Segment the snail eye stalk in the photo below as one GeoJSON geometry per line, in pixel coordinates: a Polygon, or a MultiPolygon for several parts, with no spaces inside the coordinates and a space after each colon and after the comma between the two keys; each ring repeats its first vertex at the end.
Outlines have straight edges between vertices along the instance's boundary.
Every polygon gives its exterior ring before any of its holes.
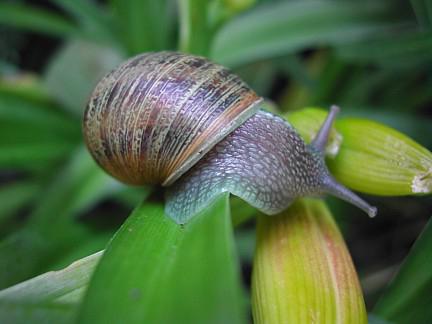
{"type": "Polygon", "coordinates": [[[338,106],[332,105],[326,119],[323,123],[315,138],[313,140],[310,145],[312,149],[319,152],[322,166],[325,168],[322,179],[321,185],[324,192],[333,195],[352,204],[366,212],[371,217],[375,217],[377,213],[377,208],[370,205],[356,194],[335,180],[330,174],[325,165],[324,159],[325,157],[325,147],[328,141],[331,129],[336,117],[340,110],[338,106]]]}
{"type": "Polygon", "coordinates": [[[321,127],[316,136],[310,145],[318,151],[322,153],[324,156],[325,148],[326,144],[327,144],[332,127],[333,124],[340,110],[339,106],[333,105],[332,105],[326,119],[321,126],[321,127]]]}

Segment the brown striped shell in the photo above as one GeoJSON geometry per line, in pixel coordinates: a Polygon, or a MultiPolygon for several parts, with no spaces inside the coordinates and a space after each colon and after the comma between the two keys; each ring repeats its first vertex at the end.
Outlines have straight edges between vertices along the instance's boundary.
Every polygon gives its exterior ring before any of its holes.
{"type": "Polygon", "coordinates": [[[130,59],[102,79],[96,87],[90,99],[84,115],[83,126],[85,141],[94,159],[111,175],[125,183],[139,185],[160,183],[168,186],[190,168],[217,143],[255,113],[261,100],[241,79],[222,66],[200,57],[174,52],[156,52],[143,54],[130,59]]]}

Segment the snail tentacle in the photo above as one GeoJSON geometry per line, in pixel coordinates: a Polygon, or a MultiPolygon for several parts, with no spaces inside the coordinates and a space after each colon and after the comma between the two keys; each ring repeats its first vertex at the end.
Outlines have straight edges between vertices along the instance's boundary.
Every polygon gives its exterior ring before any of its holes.
{"type": "Polygon", "coordinates": [[[324,155],[325,147],[328,141],[332,126],[340,110],[339,106],[333,105],[332,105],[328,114],[320,129],[310,145],[320,152],[324,155]]]}
{"type": "MultiPolygon", "coordinates": [[[[324,167],[326,170],[322,179],[322,187],[324,192],[333,195],[354,205],[361,209],[371,217],[377,216],[377,208],[370,205],[356,194],[335,180],[328,171],[326,167],[324,167]]],[[[332,126],[340,109],[338,106],[333,105],[330,110],[318,133],[310,145],[311,150],[315,150],[320,153],[318,158],[323,166],[325,166],[324,156],[325,149],[332,126]]]]}

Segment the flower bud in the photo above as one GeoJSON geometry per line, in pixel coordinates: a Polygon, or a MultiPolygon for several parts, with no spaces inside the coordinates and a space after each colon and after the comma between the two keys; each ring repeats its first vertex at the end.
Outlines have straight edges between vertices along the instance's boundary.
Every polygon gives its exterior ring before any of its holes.
{"type": "MultiPolygon", "coordinates": [[[[336,123],[337,132],[341,135],[340,149],[338,154],[327,160],[329,168],[334,176],[341,182],[352,189],[370,194],[391,196],[430,193],[432,189],[432,153],[405,135],[391,128],[379,123],[368,120],[355,118],[339,119],[336,123]]],[[[325,117],[326,113],[318,109],[310,108],[289,115],[288,119],[304,138],[308,141],[314,136],[325,117]]]]}
{"type": "Polygon", "coordinates": [[[262,216],[258,218],[257,235],[257,241],[252,280],[252,309],[255,323],[367,323],[367,316],[363,298],[357,275],[350,256],[343,239],[328,210],[322,201],[311,199],[302,199],[295,203],[287,210],[275,216],[262,216]]]}

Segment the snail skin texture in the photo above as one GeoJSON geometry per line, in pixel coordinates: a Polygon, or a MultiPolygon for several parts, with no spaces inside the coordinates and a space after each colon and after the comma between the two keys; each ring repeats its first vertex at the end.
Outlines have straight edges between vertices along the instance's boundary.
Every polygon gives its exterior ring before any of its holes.
{"type": "Polygon", "coordinates": [[[339,108],[333,106],[316,137],[308,146],[287,121],[260,108],[262,99],[237,76],[222,66],[201,57],[175,52],[157,52],[141,54],[126,61],[100,81],[94,90],[84,114],[83,127],[84,138],[91,155],[105,171],[122,182],[133,185],[160,184],[167,187],[166,196],[166,214],[178,223],[184,223],[202,210],[221,193],[229,192],[240,197],[264,213],[270,215],[280,212],[286,208],[298,197],[331,194],[358,206],[373,217],[377,211],[355,194],[340,184],[330,174],[324,162],[324,148],[339,108]]]}

